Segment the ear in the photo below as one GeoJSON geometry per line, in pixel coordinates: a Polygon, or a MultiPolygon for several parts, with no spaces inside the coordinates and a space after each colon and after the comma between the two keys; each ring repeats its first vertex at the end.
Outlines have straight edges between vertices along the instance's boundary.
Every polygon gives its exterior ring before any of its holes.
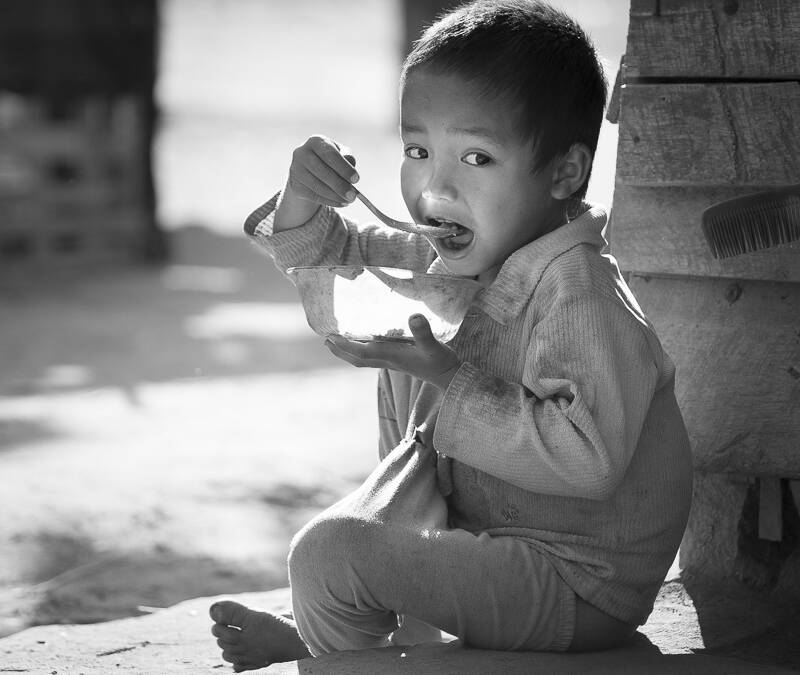
{"type": "Polygon", "coordinates": [[[551,189],[551,196],[558,200],[567,199],[580,189],[589,174],[593,160],[593,153],[584,143],[574,143],[564,155],[555,162],[553,173],[553,181],[551,189]]]}

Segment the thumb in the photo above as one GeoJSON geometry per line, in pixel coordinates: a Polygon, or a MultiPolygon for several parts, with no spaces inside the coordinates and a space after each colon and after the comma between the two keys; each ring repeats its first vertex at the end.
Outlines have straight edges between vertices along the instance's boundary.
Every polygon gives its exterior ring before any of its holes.
{"type": "Polygon", "coordinates": [[[429,323],[426,317],[421,314],[413,314],[409,319],[409,327],[416,342],[422,345],[427,345],[438,344],[433,334],[429,323]]]}

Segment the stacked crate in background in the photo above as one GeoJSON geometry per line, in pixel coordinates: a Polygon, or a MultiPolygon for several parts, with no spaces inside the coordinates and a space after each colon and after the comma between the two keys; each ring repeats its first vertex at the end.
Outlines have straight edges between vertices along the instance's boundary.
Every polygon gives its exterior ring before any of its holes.
{"type": "Polygon", "coordinates": [[[800,244],[791,243],[722,260],[713,258],[701,232],[701,212],[713,203],[749,193],[800,183],[800,3],[775,0],[632,0],[627,50],[620,76],[622,87],[609,112],[619,120],[618,164],[611,226],[611,248],[677,367],[677,394],[693,445],[696,474],[693,509],[681,552],[682,567],[696,578],[737,581],[785,597],[800,598],[800,266],[800,244]]]}
{"type": "Polygon", "coordinates": [[[142,163],[147,158],[141,146],[148,141],[144,132],[141,106],[134,96],[105,97],[94,95],[76,97],[73,101],[57,103],[42,97],[0,93],[0,264],[6,272],[32,270],[134,257],[142,253],[148,217],[142,163]]]}
{"type": "Polygon", "coordinates": [[[6,0],[0,4],[0,278],[34,278],[64,270],[108,262],[158,257],[165,252],[162,234],[155,221],[155,198],[152,179],[151,152],[155,113],[153,94],[156,68],[157,0],[128,0],[124,3],[108,3],[103,0],[6,0]]]}

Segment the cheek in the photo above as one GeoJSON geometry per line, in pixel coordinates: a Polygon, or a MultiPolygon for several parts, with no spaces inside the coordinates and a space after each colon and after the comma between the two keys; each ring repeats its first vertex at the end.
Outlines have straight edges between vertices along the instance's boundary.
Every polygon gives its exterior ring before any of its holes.
{"type": "Polygon", "coordinates": [[[412,213],[420,194],[418,187],[418,172],[414,170],[414,165],[406,159],[401,166],[400,177],[401,192],[404,200],[407,207],[412,213]]]}
{"type": "Polygon", "coordinates": [[[501,180],[499,181],[492,177],[484,180],[471,191],[473,195],[474,208],[483,212],[484,217],[491,222],[504,221],[507,215],[514,207],[514,203],[519,196],[512,191],[508,191],[508,186],[501,180]]]}

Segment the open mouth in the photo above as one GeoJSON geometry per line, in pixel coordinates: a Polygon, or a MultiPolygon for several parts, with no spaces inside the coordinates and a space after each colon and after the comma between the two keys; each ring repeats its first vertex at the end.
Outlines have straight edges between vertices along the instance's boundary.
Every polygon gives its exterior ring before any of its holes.
{"type": "Polygon", "coordinates": [[[445,227],[453,230],[453,236],[442,238],[438,240],[442,248],[452,251],[458,251],[467,247],[472,241],[474,237],[473,231],[454,221],[442,218],[434,217],[427,217],[428,224],[437,227],[445,227]]]}

